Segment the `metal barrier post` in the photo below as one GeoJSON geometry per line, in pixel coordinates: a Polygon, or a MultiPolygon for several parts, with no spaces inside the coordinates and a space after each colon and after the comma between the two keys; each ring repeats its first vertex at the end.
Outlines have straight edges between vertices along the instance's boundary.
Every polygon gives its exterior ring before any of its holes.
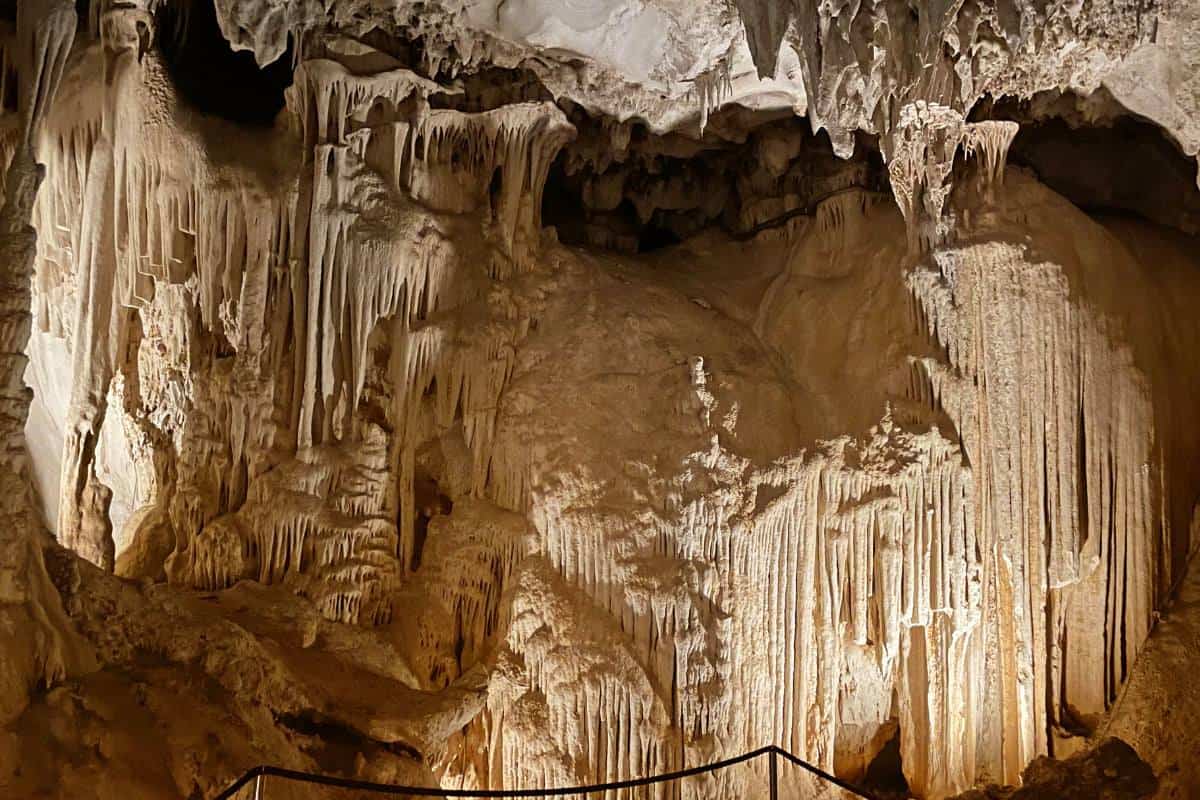
{"type": "Polygon", "coordinates": [[[776,749],[772,748],[769,753],[769,778],[770,800],[778,800],[778,755],[776,749]]]}
{"type": "Polygon", "coordinates": [[[262,800],[262,789],[263,777],[261,773],[255,777],[253,800],[262,800]]]}

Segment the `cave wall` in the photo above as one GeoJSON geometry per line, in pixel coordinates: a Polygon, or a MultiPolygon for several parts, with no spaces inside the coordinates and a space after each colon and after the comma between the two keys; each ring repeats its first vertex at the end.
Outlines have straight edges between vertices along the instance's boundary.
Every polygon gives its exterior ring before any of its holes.
{"type": "MultiPolygon", "coordinates": [[[[42,508],[59,543],[91,564],[53,550],[51,574],[10,600],[51,614],[31,624],[83,633],[100,663],[53,664],[72,648],[49,643],[41,677],[70,684],[76,700],[43,704],[14,687],[3,765],[66,707],[119,716],[99,701],[150,653],[167,664],[137,679],[152,687],[212,681],[237,713],[247,741],[140,786],[112,754],[148,735],[132,727],[61,785],[79,792],[86,770],[114,773],[142,792],[215,788],[258,758],[367,776],[399,751],[448,786],[511,788],[618,779],[694,765],[771,743],[856,780],[897,731],[905,779],[922,796],[943,797],[987,781],[1014,783],[1034,756],[1069,752],[1116,700],[1193,550],[1200,428],[1192,421],[1200,282],[1193,232],[1173,217],[1121,218],[1079,206],[1005,160],[1013,152],[1072,152],[1069,133],[1038,144],[1013,120],[967,118],[982,93],[1031,92],[1054,77],[1087,84],[1151,40],[1125,9],[1098,8],[1030,34],[1034,11],[970,8],[946,24],[881,3],[830,26],[814,9],[738,3],[749,32],[731,34],[776,95],[789,41],[811,103],[810,124],[716,106],[737,96],[732,54],[677,103],[698,125],[664,133],[666,103],[607,117],[608,90],[564,89],[562,71],[518,58],[545,38],[511,17],[470,56],[439,11],[400,44],[401,10],[372,29],[348,11],[339,27],[300,3],[273,3],[251,12],[224,2],[189,26],[173,6],[94,6],[82,21],[52,105],[38,106],[38,127],[5,127],[6,190],[15,191],[35,152],[47,175],[26,213],[35,230],[28,377],[35,404],[25,431],[42,508]],[[222,98],[195,87],[197,64],[217,57],[231,76],[254,75],[238,96],[222,98]],[[1068,35],[1095,44],[1090,62],[1028,66],[1068,35]],[[348,737],[370,756],[340,761],[299,743],[348,737]],[[482,61],[525,69],[456,82],[482,61]],[[274,63],[268,76],[229,43],[274,63]],[[208,637],[224,643],[221,659],[202,655],[208,637]],[[505,90],[514,73],[541,86],[505,90]]],[[[753,796],[766,777],[748,769],[685,785],[689,797],[753,796]]],[[[42,538],[31,505],[4,543],[38,568],[42,538]]],[[[32,792],[37,769],[0,776],[32,792]]],[[[589,55],[619,71],[628,52],[589,55]]],[[[198,734],[172,726],[171,752],[198,734]]],[[[18,59],[20,86],[38,85],[18,59]]]]}

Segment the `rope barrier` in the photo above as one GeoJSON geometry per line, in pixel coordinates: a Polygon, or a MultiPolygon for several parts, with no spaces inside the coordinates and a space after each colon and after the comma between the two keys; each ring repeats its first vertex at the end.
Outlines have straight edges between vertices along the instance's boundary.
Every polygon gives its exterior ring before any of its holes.
{"type": "Polygon", "coordinates": [[[776,746],[770,745],[706,765],[646,777],[606,783],[560,788],[493,790],[442,789],[429,787],[399,786],[316,774],[263,765],[251,769],[228,788],[216,796],[213,800],[228,800],[252,781],[256,781],[255,800],[260,800],[261,780],[266,777],[274,777],[286,780],[389,795],[406,795],[420,797],[459,798],[529,798],[580,795],[640,787],[678,780],[723,769],[767,755],[772,757],[771,781],[772,797],[776,796],[777,771],[774,767],[776,756],[781,756],[793,764],[861,798],[876,800],[870,793],[822,770],[776,746]]]}

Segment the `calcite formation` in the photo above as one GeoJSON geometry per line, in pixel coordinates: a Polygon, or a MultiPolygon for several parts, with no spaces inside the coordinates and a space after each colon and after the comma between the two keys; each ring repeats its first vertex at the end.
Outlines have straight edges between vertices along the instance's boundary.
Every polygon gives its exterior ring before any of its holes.
{"type": "MultiPolygon", "coordinates": [[[[0,488],[0,794],[15,797],[210,797],[254,764],[443,788],[534,789],[627,779],[703,764],[770,744],[868,788],[939,798],[1041,774],[1106,731],[1123,734],[1155,769],[1177,769],[1200,739],[1200,701],[1170,685],[1200,654],[1175,642],[1192,622],[1154,630],[1173,605],[1200,541],[1200,357],[1200,183],[1196,183],[1199,15],[1190,3],[811,4],[791,0],[411,2],[352,0],[25,0],[0,5],[0,156],[5,200],[0,208],[0,488]],[[1181,729],[1164,737],[1153,697],[1179,697],[1181,729]],[[1098,176],[1091,163],[1129,163],[1098,176]]],[[[653,797],[766,797],[764,763],[655,787],[653,797]]],[[[827,791],[815,777],[787,766],[780,775],[788,792],[827,791]]],[[[1187,769],[1163,791],[1200,791],[1187,769]]],[[[1106,750],[1063,763],[1093,767],[1106,750]]]]}

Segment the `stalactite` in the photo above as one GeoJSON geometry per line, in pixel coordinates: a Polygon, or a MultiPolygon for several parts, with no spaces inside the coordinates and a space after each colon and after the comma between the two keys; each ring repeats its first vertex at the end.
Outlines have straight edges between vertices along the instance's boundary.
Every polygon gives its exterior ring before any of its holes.
{"type": "Polygon", "coordinates": [[[928,320],[929,334],[946,348],[947,363],[923,359],[936,401],[953,419],[974,469],[976,486],[988,489],[976,499],[978,539],[995,562],[982,587],[998,654],[986,663],[977,689],[1000,703],[1002,727],[979,738],[978,760],[988,774],[1012,782],[1028,759],[1048,750],[1045,721],[1102,714],[1126,676],[1133,656],[1147,635],[1157,594],[1152,578],[1170,546],[1161,546],[1161,532],[1171,526],[1158,499],[1164,489],[1148,466],[1156,462],[1157,422],[1145,373],[1139,369],[1131,346],[1115,338],[1113,325],[1086,295],[1076,300],[1080,278],[1068,258],[1058,264],[1034,262],[1017,245],[993,242],[937,252],[928,264],[910,274],[909,283],[928,320]]]}
{"type": "Polygon", "coordinates": [[[982,157],[982,170],[985,192],[990,198],[995,186],[1002,184],[1004,171],[1008,150],[1019,129],[1017,122],[989,120],[965,125],[962,142],[963,151],[968,157],[978,155],[982,157]]]}
{"type": "MultiPolygon", "coordinates": [[[[240,177],[230,180],[209,164],[179,163],[180,130],[156,122],[172,115],[170,108],[141,108],[154,123],[137,133],[112,128],[112,107],[65,122],[53,132],[50,151],[59,170],[37,214],[55,234],[44,243],[38,266],[42,328],[68,339],[77,361],[75,418],[64,461],[64,479],[87,486],[110,385],[126,373],[159,414],[153,422],[168,438],[175,462],[170,486],[159,488],[150,503],[167,503],[178,544],[167,570],[173,581],[215,588],[245,577],[290,584],[336,619],[382,622],[390,615],[390,595],[411,551],[411,490],[397,493],[383,476],[412,458],[390,444],[369,445],[357,414],[369,381],[372,333],[387,319],[397,334],[395,350],[418,357],[393,374],[394,416],[402,430],[409,425],[423,386],[436,376],[462,407],[465,436],[476,454],[476,485],[487,482],[496,400],[510,369],[512,346],[484,338],[443,348],[426,322],[448,302],[462,302],[490,280],[527,268],[540,236],[540,190],[555,152],[574,130],[552,105],[524,104],[475,115],[429,109],[424,97],[445,90],[403,69],[359,76],[329,58],[301,62],[288,99],[309,154],[306,175],[273,191],[240,177]],[[320,460],[335,458],[339,447],[384,459],[354,469],[378,471],[371,494],[349,501],[333,483],[306,481],[301,510],[272,508],[263,495],[282,474],[310,474],[320,460]],[[466,246],[449,242],[450,214],[484,207],[496,235],[477,236],[491,264],[485,272],[462,274],[466,246]],[[201,378],[193,362],[205,340],[233,352],[232,367],[201,378]],[[71,290],[78,275],[85,280],[74,317],[53,310],[52,298],[71,290]],[[125,363],[127,307],[140,318],[136,363],[125,363]],[[273,380],[288,379],[296,396],[292,420],[273,380]],[[112,219],[87,208],[115,208],[117,230],[78,221],[112,219]],[[276,452],[290,425],[293,459],[276,452]],[[281,349],[289,323],[300,348],[281,349]],[[212,177],[211,184],[182,177],[189,171],[212,177]],[[399,527],[381,520],[408,517],[399,527]]],[[[105,16],[105,35],[133,47],[126,28],[145,19],[133,12],[105,16]]],[[[60,515],[69,544],[81,537],[83,487],[75,504],[65,503],[60,515]]],[[[133,78],[114,83],[113,97],[129,93],[133,78]]],[[[162,65],[150,54],[139,67],[154,74],[162,65]]]]}
{"type": "MultiPolygon", "coordinates": [[[[1047,721],[1104,710],[1148,629],[1170,533],[1159,512],[1165,463],[1156,460],[1149,392],[1109,329],[1073,303],[1070,281],[1013,244],[952,251],[946,209],[955,150],[979,156],[986,185],[1000,186],[1013,123],[964,123],[961,113],[932,101],[904,104],[883,148],[913,249],[932,252],[908,278],[913,300],[904,320],[926,326],[935,346],[914,351],[905,389],[867,425],[766,464],[740,436],[739,415],[779,388],[768,379],[732,404],[743,374],[722,363],[777,359],[744,325],[735,351],[711,354],[660,329],[647,334],[668,363],[659,374],[606,370],[592,378],[656,392],[666,413],[636,433],[682,443],[677,451],[587,463],[588,441],[551,428],[521,429],[532,410],[512,398],[515,372],[557,369],[528,354],[545,306],[566,286],[632,270],[555,246],[539,220],[549,166],[575,130],[554,103],[514,103],[474,114],[442,107],[452,90],[395,65],[365,45],[298,44],[286,125],[263,134],[264,152],[287,143],[302,168],[265,176],[216,162],[169,93],[158,54],[142,51],[149,14],[116,7],[103,17],[105,100],[42,123],[38,141],[52,172],[33,212],[40,229],[34,312],[41,331],[68,341],[77,373],[64,461],[63,542],[108,568],[112,541],[96,453],[104,420],[132,431],[150,509],[175,538],[163,570],[172,583],[213,592],[246,580],[286,587],[335,622],[398,626],[417,608],[415,674],[440,689],[497,658],[486,709],[462,738],[486,740],[490,762],[478,782],[493,787],[555,785],[633,777],[708,761],[772,741],[825,768],[863,767],[895,726],[912,789],[939,796],[988,778],[1011,780],[1032,756],[1048,750],[1047,721]],[[455,493],[453,513],[421,516],[414,486],[452,446],[464,451],[436,466],[455,493]],[[573,460],[546,467],[552,445],[573,460]]],[[[865,166],[805,178],[799,208],[816,216],[787,256],[826,263],[875,221],[865,166]]],[[[763,778],[749,767],[654,796],[729,797],[755,794],[763,778]]],[[[702,124],[732,90],[728,58],[696,79],[702,124]]],[[[24,202],[33,163],[15,148],[5,188],[24,202]]],[[[714,327],[741,313],[730,306],[694,299],[714,327]]],[[[610,325],[635,339],[654,325],[632,314],[610,325]]],[[[873,290],[897,278],[893,259],[865,283],[873,290]]],[[[632,124],[613,128],[614,148],[627,151],[632,124]]],[[[546,380],[577,402],[589,387],[546,380]]],[[[645,294],[650,306],[680,287],[663,283],[645,294]]],[[[805,275],[810,284],[861,279],[862,275],[805,275]]],[[[5,408],[29,402],[12,379],[5,408]]],[[[24,102],[43,110],[53,87],[24,102]]],[[[655,205],[632,200],[644,223],[655,205]]],[[[13,331],[29,323],[11,307],[13,331]]],[[[51,652],[44,673],[62,674],[51,652]]]]}
{"type": "Polygon", "coordinates": [[[961,113],[940,104],[920,100],[904,105],[900,110],[898,123],[885,139],[884,148],[892,189],[907,224],[910,248],[915,251],[927,250],[941,242],[947,233],[942,215],[950,188],[946,182],[953,166],[954,157],[964,133],[964,122],[961,113]]]}
{"type": "MultiPolygon", "coordinates": [[[[121,127],[119,109],[124,109],[139,80],[143,28],[152,23],[146,13],[134,8],[108,9],[102,16],[101,35],[105,45],[104,66],[111,79],[106,92],[99,138],[91,150],[82,203],[78,270],[80,274],[73,339],[75,380],[68,416],[63,458],[62,484],[68,488],[60,502],[58,530],[61,541],[75,551],[97,554],[110,551],[111,529],[107,524],[88,524],[88,520],[99,521],[85,509],[85,493],[95,496],[96,487],[91,484],[98,436],[107,414],[107,393],[116,369],[116,356],[124,337],[118,307],[123,272],[118,272],[119,233],[112,227],[116,217],[128,213],[125,198],[142,198],[141,187],[136,185],[128,193],[124,183],[127,160],[119,143],[131,133],[121,127]]],[[[111,558],[103,561],[111,570],[111,558]]]]}
{"type": "Polygon", "coordinates": [[[691,93],[699,103],[700,108],[699,130],[702,135],[707,125],[708,119],[711,112],[717,109],[725,98],[733,94],[732,75],[729,57],[727,56],[718,61],[715,66],[701,73],[695,78],[691,93]]]}

